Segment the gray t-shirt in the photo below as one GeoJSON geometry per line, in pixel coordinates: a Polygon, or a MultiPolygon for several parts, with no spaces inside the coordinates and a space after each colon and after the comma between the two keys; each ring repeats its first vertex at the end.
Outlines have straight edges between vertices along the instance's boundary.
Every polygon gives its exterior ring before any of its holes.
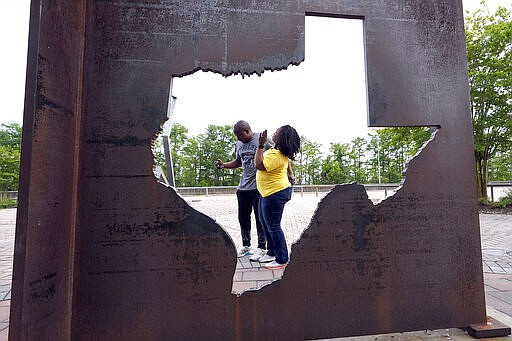
{"type": "MultiPolygon", "coordinates": [[[[256,150],[259,144],[259,139],[260,133],[254,133],[252,139],[246,143],[244,143],[237,141],[235,149],[236,159],[241,162],[243,171],[238,188],[238,190],[256,190],[256,178],[255,157],[256,150]]],[[[265,149],[269,148],[273,145],[272,141],[269,136],[265,145],[265,149]]]]}

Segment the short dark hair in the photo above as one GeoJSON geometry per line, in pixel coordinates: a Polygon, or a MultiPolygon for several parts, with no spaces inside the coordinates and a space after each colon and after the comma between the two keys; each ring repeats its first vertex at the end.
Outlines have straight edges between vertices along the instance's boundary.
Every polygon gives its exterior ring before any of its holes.
{"type": "Polygon", "coordinates": [[[238,123],[237,121],[233,127],[233,131],[247,130],[251,131],[251,127],[250,127],[249,123],[243,120],[239,120],[238,123]]]}

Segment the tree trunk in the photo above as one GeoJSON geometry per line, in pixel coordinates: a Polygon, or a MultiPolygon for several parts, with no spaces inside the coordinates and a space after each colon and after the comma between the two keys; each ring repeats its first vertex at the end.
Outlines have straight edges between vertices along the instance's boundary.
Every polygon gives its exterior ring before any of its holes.
{"type": "Polygon", "coordinates": [[[482,157],[477,156],[476,160],[477,180],[477,191],[478,197],[481,201],[482,199],[487,200],[487,184],[488,180],[487,169],[488,160],[482,157]]]}

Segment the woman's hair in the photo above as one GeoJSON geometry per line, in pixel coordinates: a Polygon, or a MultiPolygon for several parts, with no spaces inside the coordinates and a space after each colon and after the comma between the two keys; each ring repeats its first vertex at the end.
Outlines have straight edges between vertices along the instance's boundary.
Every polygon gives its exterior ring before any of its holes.
{"type": "Polygon", "coordinates": [[[286,156],[291,160],[295,160],[296,154],[300,151],[301,143],[300,137],[295,129],[289,125],[285,125],[279,128],[278,141],[274,141],[275,143],[275,148],[282,152],[286,156]]]}

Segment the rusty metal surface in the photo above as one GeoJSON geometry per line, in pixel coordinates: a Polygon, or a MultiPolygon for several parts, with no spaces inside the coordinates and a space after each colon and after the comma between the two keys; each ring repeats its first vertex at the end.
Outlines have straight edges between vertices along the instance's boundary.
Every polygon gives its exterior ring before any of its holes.
{"type": "Polygon", "coordinates": [[[96,340],[241,339],[309,339],[462,326],[486,320],[475,182],[461,2],[415,1],[231,1],[82,1],[78,2],[33,0],[23,144],[19,214],[17,224],[10,335],[11,340],[55,339],[96,340]],[[255,292],[247,292],[239,297],[230,294],[237,253],[229,236],[213,220],[193,210],[174,191],[155,182],[151,142],[166,115],[170,77],[204,69],[228,75],[234,73],[248,74],[281,69],[304,60],[304,13],[364,18],[370,125],[375,126],[427,125],[440,127],[431,143],[408,165],[402,189],[376,207],[366,197],[363,186],[354,185],[338,186],[323,200],[303,237],[292,249],[292,257],[282,280],[255,292]]]}

